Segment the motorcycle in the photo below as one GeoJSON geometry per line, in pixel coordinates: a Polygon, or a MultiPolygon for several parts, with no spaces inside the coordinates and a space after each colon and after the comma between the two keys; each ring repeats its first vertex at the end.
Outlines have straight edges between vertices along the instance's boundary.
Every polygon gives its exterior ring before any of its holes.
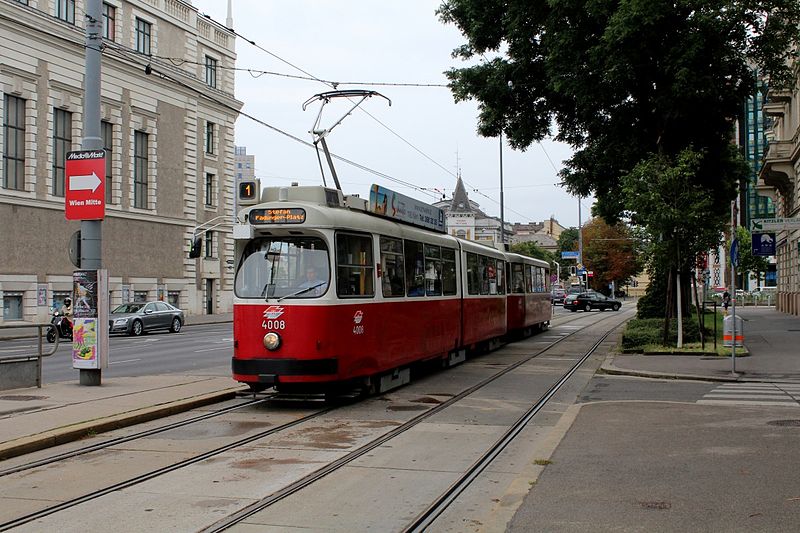
{"type": "Polygon", "coordinates": [[[72,340],[72,324],[68,317],[59,311],[54,311],[51,321],[51,323],[47,330],[46,337],[47,342],[54,343],[57,337],[64,339],[72,340]]]}

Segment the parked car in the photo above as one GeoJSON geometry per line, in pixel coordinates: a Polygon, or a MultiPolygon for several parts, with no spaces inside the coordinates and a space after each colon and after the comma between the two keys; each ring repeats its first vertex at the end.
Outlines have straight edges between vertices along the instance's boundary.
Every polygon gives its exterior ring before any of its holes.
{"type": "Polygon", "coordinates": [[[140,335],[144,332],[159,329],[167,329],[172,332],[178,333],[184,323],[184,315],[182,310],[161,301],[154,301],[150,302],[134,302],[123,304],[115,308],[109,315],[109,333],[123,333],[136,336],[140,335]]]}
{"type": "Polygon", "coordinates": [[[578,293],[580,294],[567,295],[564,304],[564,308],[574,312],[580,309],[587,311],[594,309],[599,309],[602,311],[606,309],[610,309],[617,312],[621,307],[621,302],[617,300],[609,298],[602,294],[592,291],[578,293]]]}
{"type": "Polygon", "coordinates": [[[559,303],[563,303],[564,299],[566,295],[566,291],[561,288],[554,288],[551,292],[551,300],[553,304],[559,303]]]}

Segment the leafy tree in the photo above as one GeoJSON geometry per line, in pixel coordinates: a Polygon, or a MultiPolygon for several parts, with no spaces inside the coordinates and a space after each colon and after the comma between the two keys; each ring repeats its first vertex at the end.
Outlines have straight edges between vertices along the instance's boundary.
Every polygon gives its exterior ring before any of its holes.
{"type": "Polygon", "coordinates": [[[610,225],[600,218],[595,218],[583,227],[584,252],[583,257],[585,267],[593,272],[593,277],[589,278],[589,283],[593,289],[605,293],[610,283],[614,282],[618,288],[627,283],[630,278],[638,273],[641,269],[634,238],[629,228],[621,223],[610,225]]]}
{"type": "Polygon", "coordinates": [[[794,0],[591,0],[445,0],[437,12],[443,22],[456,24],[468,41],[453,52],[457,58],[481,60],[478,64],[447,72],[456,101],[475,99],[479,101],[478,133],[492,137],[504,132],[512,148],[523,149],[551,135],[552,124],[557,125],[556,139],[571,144],[577,150],[560,175],[571,193],[581,196],[596,195],[598,214],[612,222],[625,210],[620,178],[653,153],[673,157],[691,146],[707,154],[692,181],[706,187],[715,204],[725,204],[734,197],[735,179],[724,171],[738,154],[728,149],[732,125],[753,85],[751,64],[758,65],[773,87],[788,86],[792,75],[787,59],[800,41],[800,3],[794,0]]]}
{"type": "Polygon", "coordinates": [[[511,246],[511,250],[512,252],[543,260],[551,264],[555,261],[555,255],[551,252],[541,247],[534,242],[526,242],[516,243],[511,246]]]}
{"type": "Polygon", "coordinates": [[[575,150],[560,176],[572,194],[597,197],[596,214],[613,223],[626,213],[649,234],[651,276],[664,276],[666,283],[655,282],[650,297],[661,301],[667,318],[671,312],[672,283],[678,272],[686,273],[699,247],[716,242],[742,175],[742,155],[731,148],[732,126],[753,86],[753,65],[758,67],[773,88],[790,88],[793,77],[789,59],[800,45],[800,3],[795,0],[542,0],[445,0],[437,11],[442,22],[456,24],[468,42],[454,51],[454,56],[479,63],[447,72],[456,101],[475,99],[479,102],[478,133],[496,137],[502,130],[512,147],[520,150],[551,135],[554,124],[556,139],[570,144],[575,150]],[[670,183],[680,188],[674,198],[665,187],[670,183]],[[677,216],[675,205],[683,205],[687,216],[677,216]],[[673,202],[666,207],[660,202],[663,197],[673,202]],[[651,200],[642,202],[638,193],[651,200]]]}

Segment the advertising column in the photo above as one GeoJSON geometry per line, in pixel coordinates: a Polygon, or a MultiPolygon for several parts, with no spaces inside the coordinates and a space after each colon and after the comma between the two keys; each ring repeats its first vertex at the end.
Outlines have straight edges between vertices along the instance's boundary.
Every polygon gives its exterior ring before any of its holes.
{"type": "Polygon", "coordinates": [[[77,270],[73,272],[73,330],[72,361],[74,369],[87,370],[100,370],[108,367],[108,301],[107,272],[104,268],[99,270],[77,270]]]}

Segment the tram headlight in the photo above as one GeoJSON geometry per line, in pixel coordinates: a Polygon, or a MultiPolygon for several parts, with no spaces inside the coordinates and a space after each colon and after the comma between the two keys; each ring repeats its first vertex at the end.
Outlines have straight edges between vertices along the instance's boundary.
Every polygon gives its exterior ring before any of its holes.
{"type": "Polygon", "coordinates": [[[265,335],[263,339],[263,343],[266,348],[271,351],[277,350],[281,344],[281,338],[276,332],[270,332],[265,335]]]}

